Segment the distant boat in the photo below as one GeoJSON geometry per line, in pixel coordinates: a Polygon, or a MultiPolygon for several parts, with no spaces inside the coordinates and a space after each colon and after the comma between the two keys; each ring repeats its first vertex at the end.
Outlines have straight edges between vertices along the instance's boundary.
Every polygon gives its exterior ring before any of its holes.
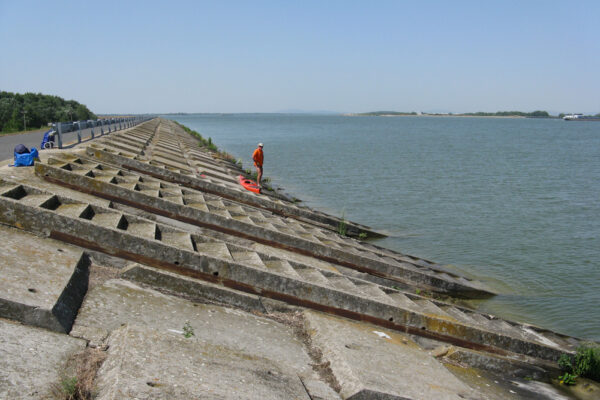
{"type": "Polygon", "coordinates": [[[569,121],[600,121],[600,117],[590,116],[586,116],[582,114],[568,114],[570,115],[565,115],[562,120],[569,121]]]}

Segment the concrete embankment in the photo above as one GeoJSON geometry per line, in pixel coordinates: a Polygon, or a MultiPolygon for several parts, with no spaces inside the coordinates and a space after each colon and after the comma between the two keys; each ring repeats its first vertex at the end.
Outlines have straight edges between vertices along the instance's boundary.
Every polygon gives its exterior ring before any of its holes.
{"type": "MultiPolygon", "coordinates": [[[[574,394],[551,385],[559,373],[556,361],[562,354],[573,354],[581,340],[527,324],[505,320],[461,306],[461,300],[495,295],[483,284],[455,274],[444,266],[337,234],[340,219],[288,202],[277,195],[248,193],[236,182],[241,169],[198,146],[198,142],[172,121],[154,119],[133,128],[101,138],[66,151],[44,150],[36,167],[0,169],[0,219],[2,279],[0,283],[0,347],[4,351],[0,372],[0,397],[19,398],[35,393],[38,398],[49,398],[62,390],[67,399],[65,382],[77,382],[74,389],[98,399],[146,398],[351,399],[489,399],[572,398],[574,394]],[[35,365],[22,365],[20,356],[24,352],[41,360],[35,365]],[[29,379],[41,369],[38,379],[29,379]]],[[[377,232],[369,227],[345,221],[357,237],[360,232],[377,232]]],[[[588,394],[578,394],[582,399],[600,393],[597,385],[590,383],[588,394]]]]}

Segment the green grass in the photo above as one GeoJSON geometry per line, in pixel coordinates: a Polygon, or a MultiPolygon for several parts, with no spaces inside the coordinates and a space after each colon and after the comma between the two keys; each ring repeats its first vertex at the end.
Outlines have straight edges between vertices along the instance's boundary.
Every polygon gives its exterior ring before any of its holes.
{"type": "Polygon", "coordinates": [[[339,222],[338,221],[338,226],[337,230],[338,234],[343,235],[341,236],[346,236],[347,230],[347,224],[345,220],[345,214],[346,213],[342,212],[342,215],[339,222]]]}
{"type": "Polygon", "coordinates": [[[77,377],[65,377],[61,379],[60,386],[62,392],[67,400],[71,400],[76,398],[77,390],[77,377]]]}
{"type": "Polygon", "coordinates": [[[216,157],[222,159],[231,163],[235,165],[240,166],[241,164],[241,160],[237,160],[230,154],[226,152],[219,150],[217,146],[212,142],[212,137],[205,138],[199,133],[196,131],[191,129],[184,125],[174,121],[178,125],[183,129],[189,134],[195,137],[199,140],[199,147],[203,148],[211,152],[213,152],[216,157]]]}
{"type": "Polygon", "coordinates": [[[565,373],[559,378],[563,384],[574,384],[577,377],[582,377],[591,379],[600,382],[600,346],[594,343],[587,344],[584,344],[578,347],[574,356],[564,354],[559,358],[558,363],[561,370],[565,373]]]}
{"type": "Polygon", "coordinates": [[[17,135],[37,132],[42,133],[52,128],[48,127],[44,127],[46,126],[38,128],[33,128],[23,131],[14,131],[16,132],[10,131],[0,131],[0,135],[17,135]]]}

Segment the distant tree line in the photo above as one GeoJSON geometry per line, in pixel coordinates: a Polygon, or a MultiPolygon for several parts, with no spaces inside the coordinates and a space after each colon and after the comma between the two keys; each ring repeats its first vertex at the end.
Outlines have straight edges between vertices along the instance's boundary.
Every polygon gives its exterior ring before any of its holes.
{"type": "Polygon", "coordinates": [[[41,128],[45,126],[50,122],[96,119],[96,115],[90,111],[87,107],[73,100],[65,100],[59,96],[46,95],[39,93],[28,93],[22,94],[0,91],[0,132],[4,133],[21,131],[27,129],[41,128]]]}
{"type": "Polygon", "coordinates": [[[538,111],[529,112],[511,111],[501,111],[493,113],[485,112],[480,112],[459,114],[459,115],[472,116],[513,116],[528,117],[549,118],[550,116],[548,112],[544,111],[538,111]]]}
{"type": "Polygon", "coordinates": [[[417,115],[417,113],[415,112],[407,112],[387,111],[372,111],[374,112],[361,113],[357,115],[366,116],[373,116],[392,115],[417,115]]]}

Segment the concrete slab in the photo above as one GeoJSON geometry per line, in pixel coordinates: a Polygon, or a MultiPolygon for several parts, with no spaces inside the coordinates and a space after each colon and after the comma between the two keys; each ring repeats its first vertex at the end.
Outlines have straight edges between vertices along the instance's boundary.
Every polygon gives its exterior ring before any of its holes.
{"type": "Polygon", "coordinates": [[[12,228],[0,225],[0,296],[0,317],[14,319],[24,323],[60,332],[69,331],[88,287],[89,261],[78,248],[50,239],[46,239],[12,228]]]}
{"type": "Polygon", "coordinates": [[[314,346],[320,348],[323,354],[323,361],[330,363],[330,367],[341,388],[340,395],[345,399],[430,399],[443,400],[478,399],[471,389],[449,372],[436,360],[421,349],[407,336],[366,324],[362,324],[308,310],[305,314],[306,328],[314,346]]]}
{"type": "Polygon", "coordinates": [[[69,336],[48,331],[43,329],[25,326],[11,321],[0,319],[0,350],[2,355],[0,359],[0,399],[55,399],[53,392],[54,385],[59,385],[62,373],[69,357],[83,350],[86,346],[86,342],[69,336]]]}
{"type": "Polygon", "coordinates": [[[109,338],[108,356],[97,375],[98,400],[137,399],[191,399],[195,398],[218,399],[234,398],[243,399],[296,399],[309,400],[310,398],[297,375],[292,371],[272,360],[258,356],[255,352],[244,353],[234,348],[209,344],[196,337],[186,338],[180,333],[126,325],[114,331],[109,338]]]}
{"type": "Polygon", "coordinates": [[[299,375],[304,374],[311,370],[309,365],[311,361],[302,343],[294,334],[290,327],[265,318],[242,311],[213,305],[201,304],[163,294],[151,289],[146,289],[125,280],[111,280],[90,290],[81,308],[71,334],[85,338],[85,332],[111,332],[126,324],[149,328],[162,332],[182,331],[185,324],[189,322],[195,333],[195,338],[209,345],[226,347],[238,351],[275,361],[292,369],[299,375]]]}

